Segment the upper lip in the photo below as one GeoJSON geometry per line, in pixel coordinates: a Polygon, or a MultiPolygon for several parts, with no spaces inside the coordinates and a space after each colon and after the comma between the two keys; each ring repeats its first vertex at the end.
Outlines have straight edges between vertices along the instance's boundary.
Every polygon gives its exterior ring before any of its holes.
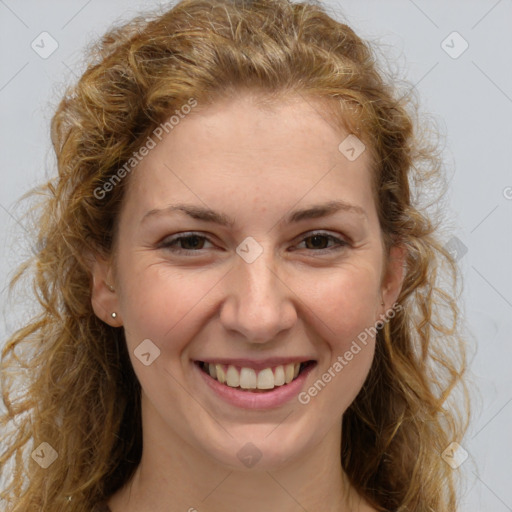
{"type": "Polygon", "coordinates": [[[226,358],[208,358],[197,360],[205,363],[212,364],[231,365],[237,367],[244,367],[251,368],[255,370],[262,370],[268,368],[275,367],[292,363],[304,363],[310,361],[314,361],[314,359],[310,357],[275,357],[261,360],[255,360],[243,358],[238,359],[226,358]]]}

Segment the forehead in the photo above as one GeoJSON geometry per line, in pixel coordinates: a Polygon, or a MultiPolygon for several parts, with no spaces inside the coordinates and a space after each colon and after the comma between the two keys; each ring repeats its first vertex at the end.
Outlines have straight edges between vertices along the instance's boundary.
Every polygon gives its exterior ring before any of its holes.
{"type": "Polygon", "coordinates": [[[251,94],[220,101],[206,107],[199,107],[184,115],[138,165],[132,174],[126,200],[145,208],[162,207],[184,197],[210,205],[235,206],[235,199],[249,206],[275,200],[284,206],[302,200],[322,200],[343,199],[370,208],[373,201],[371,186],[370,155],[357,140],[347,139],[349,133],[340,128],[323,108],[322,102],[299,96],[288,97],[279,102],[266,102],[251,94]]]}

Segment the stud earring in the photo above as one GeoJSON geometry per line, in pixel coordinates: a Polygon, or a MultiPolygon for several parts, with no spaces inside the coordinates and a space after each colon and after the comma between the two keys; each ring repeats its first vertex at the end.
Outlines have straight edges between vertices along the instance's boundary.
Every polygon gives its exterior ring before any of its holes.
{"type": "Polygon", "coordinates": [[[112,312],[111,315],[111,317],[115,319],[117,317],[117,313],[116,312],[112,312]]]}
{"type": "Polygon", "coordinates": [[[115,290],[113,286],[107,283],[105,283],[111,292],[114,292],[115,290]]]}

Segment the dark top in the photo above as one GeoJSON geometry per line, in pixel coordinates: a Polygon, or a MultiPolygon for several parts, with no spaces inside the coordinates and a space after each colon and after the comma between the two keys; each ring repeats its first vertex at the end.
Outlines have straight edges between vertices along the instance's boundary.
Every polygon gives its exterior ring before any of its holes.
{"type": "Polygon", "coordinates": [[[111,512],[110,508],[108,506],[105,502],[101,502],[101,503],[96,504],[92,512],[111,512]]]}

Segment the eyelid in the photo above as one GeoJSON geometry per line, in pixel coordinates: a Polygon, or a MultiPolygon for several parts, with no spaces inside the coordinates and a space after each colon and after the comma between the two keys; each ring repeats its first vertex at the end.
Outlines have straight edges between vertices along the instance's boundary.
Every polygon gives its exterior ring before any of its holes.
{"type": "MultiPolygon", "coordinates": [[[[303,242],[308,238],[315,236],[322,236],[334,242],[334,246],[322,249],[306,249],[307,252],[316,253],[325,253],[332,252],[351,246],[351,242],[346,237],[323,230],[312,230],[299,235],[299,237],[295,239],[297,244],[303,242]]],[[[177,242],[181,239],[191,238],[195,236],[208,242],[213,244],[209,237],[199,232],[183,232],[163,238],[157,245],[157,248],[166,249],[177,254],[182,253],[191,254],[196,253],[201,254],[203,249],[194,250],[178,248],[171,248],[171,244],[177,242]]]]}
{"type": "MultiPolygon", "coordinates": [[[[195,236],[199,238],[204,239],[210,243],[214,244],[209,237],[205,235],[200,232],[182,232],[164,237],[161,241],[157,243],[157,248],[165,248],[169,247],[173,243],[178,241],[181,239],[191,238],[191,237],[195,236]]],[[[199,250],[195,251],[188,250],[184,249],[178,249],[185,252],[199,252],[199,250]]]]}
{"type": "Polygon", "coordinates": [[[346,238],[337,234],[333,234],[327,231],[321,230],[313,230],[300,235],[299,239],[299,243],[305,242],[305,239],[310,238],[314,236],[322,236],[329,239],[330,241],[334,241],[335,245],[331,247],[322,249],[314,249],[308,250],[308,252],[315,253],[321,253],[332,252],[350,246],[351,244],[346,238]]]}

